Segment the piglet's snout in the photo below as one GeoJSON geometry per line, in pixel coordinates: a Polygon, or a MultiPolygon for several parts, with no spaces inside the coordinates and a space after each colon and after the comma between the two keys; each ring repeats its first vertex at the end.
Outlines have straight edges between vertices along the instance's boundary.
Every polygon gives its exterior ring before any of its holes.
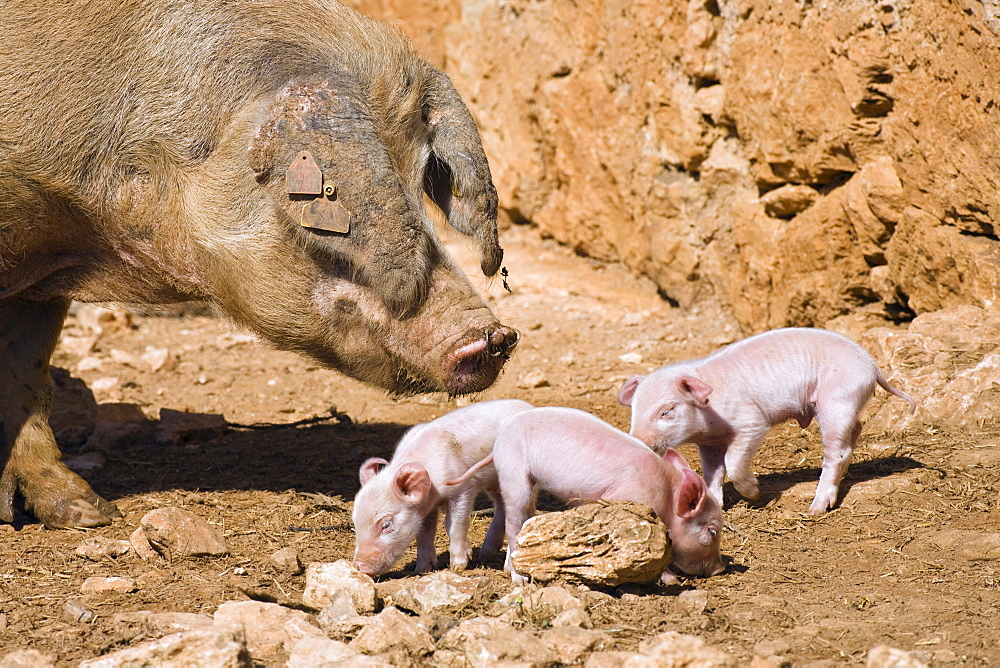
{"type": "Polygon", "coordinates": [[[362,560],[356,559],[354,563],[360,572],[373,578],[377,573],[370,563],[362,560]]]}

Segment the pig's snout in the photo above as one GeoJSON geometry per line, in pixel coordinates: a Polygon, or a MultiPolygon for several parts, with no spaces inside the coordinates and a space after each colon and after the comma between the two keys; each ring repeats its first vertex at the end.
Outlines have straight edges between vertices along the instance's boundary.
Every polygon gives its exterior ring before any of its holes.
{"type": "Polygon", "coordinates": [[[373,577],[377,575],[376,571],[372,565],[364,561],[360,560],[355,560],[355,565],[361,573],[373,577]]]}
{"type": "Polygon", "coordinates": [[[494,382],[504,364],[519,341],[519,333],[514,329],[501,325],[484,329],[470,331],[462,340],[453,352],[446,357],[444,372],[447,389],[451,394],[463,394],[485,390],[494,382]]]}

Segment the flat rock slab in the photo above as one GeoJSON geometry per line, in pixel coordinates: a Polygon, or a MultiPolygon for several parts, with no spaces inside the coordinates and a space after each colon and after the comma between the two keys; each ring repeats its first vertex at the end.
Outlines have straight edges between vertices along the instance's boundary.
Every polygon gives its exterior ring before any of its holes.
{"type": "Polygon", "coordinates": [[[483,579],[478,577],[465,577],[449,571],[437,571],[409,581],[392,595],[392,604],[419,614],[427,614],[435,612],[452,611],[463,608],[473,600],[480,589],[483,579]]]}
{"type": "Polygon", "coordinates": [[[104,558],[116,558],[126,553],[131,549],[131,545],[129,541],[112,539],[101,536],[93,536],[84,539],[74,552],[78,555],[94,561],[99,561],[104,558]]]}
{"type": "MultiPolygon", "coordinates": [[[[140,527],[149,543],[157,552],[169,559],[177,557],[192,556],[220,556],[228,553],[228,548],[221,534],[204,519],[186,510],[179,508],[161,508],[148,513],[140,520],[140,527]]],[[[141,555],[141,550],[137,546],[137,550],[141,555]]]]}
{"type": "Polygon", "coordinates": [[[566,511],[549,513],[528,519],[517,538],[517,549],[512,560],[515,571],[538,582],[548,582],[558,579],[594,586],[616,586],[627,583],[648,583],[657,580],[669,564],[671,556],[666,528],[649,507],[638,503],[625,501],[590,503],[566,511]]]}
{"type": "Polygon", "coordinates": [[[79,668],[132,668],[136,666],[155,666],[159,668],[189,668],[193,666],[211,666],[215,668],[250,668],[253,664],[245,643],[241,628],[214,628],[173,634],[152,642],[147,642],[94,659],[81,662],[79,668]]]}
{"type": "Polygon", "coordinates": [[[235,627],[241,629],[246,641],[246,645],[254,659],[271,658],[281,651],[287,652],[302,638],[308,636],[322,636],[323,632],[313,623],[312,616],[302,611],[290,609],[277,604],[255,601],[224,602],[216,611],[214,617],[214,628],[235,627]]]}
{"type": "Polygon", "coordinates": [[[349,560],[339,560],[335,562],[311,562],[306,569],[306,583],[302,598],[303,604],[319,611],[326,607],[339,591],[348,591],[359,614],[371,614],[376,608],[378,602],[373,578],[362,573],[349,560]]]}

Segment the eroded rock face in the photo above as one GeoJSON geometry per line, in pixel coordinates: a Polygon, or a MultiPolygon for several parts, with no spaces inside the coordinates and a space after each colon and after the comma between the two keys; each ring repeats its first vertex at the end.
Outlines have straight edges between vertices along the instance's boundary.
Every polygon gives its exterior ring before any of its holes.
{"type": "Polygon", "coordinates": [[[770,0],[670,3],[653,1],[560,3],[554,0],[464,3],[457,0],[354,0],[361,9],[396,23],[451,75],[479,121],[504,212],[514,221],[531,221],[557,239],[597,258],[620,260],[652,277],[667,297],[685,307],[716,298],[729,307],[746,334],[783,325],[819,325],[862,308],[894,319],[963,304],[990,307],[1000,291],[1000,244],[992,222],[1000,213],[1000,133],[996,132],[1000,84],[1000,40],[982,3],[933,1],[798,3],[770,0]]]}

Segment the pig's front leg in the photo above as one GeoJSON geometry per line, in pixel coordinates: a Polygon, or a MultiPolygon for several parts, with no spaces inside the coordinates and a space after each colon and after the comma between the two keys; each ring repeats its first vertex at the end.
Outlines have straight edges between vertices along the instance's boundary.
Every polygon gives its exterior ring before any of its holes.
{"type": "Polygon", "coordinates": [[[722,508],[723,483],[726,472],[725,459],[727,449],[725,445],[698,445],[699,453],[704,479],[709,492],[722,508]]]}
{"type": "Polygon", "coordinates": [[[449,569],[454,570],[464,570],[467,566],[472,552],[469,537],[469,528],[474,500],[477,494],[476,490],[464,490],[449,500],[446,511],[445,528],[450,540],[449,548],[450,558],[449,569]]]}
{"type": "Polygon", "coordinates": [[[752,470],[752,459],[766,435],[768,427],[739,432],[730,443],[725,452],[725,470],[738,493],[746,499],[756,499],[759,495],[759,487],[757,479],[752,470]]]}
{"type": "Polygon", "coordinates": [[[417,574],[435,569],[437,562],[437,557],[435,545],[435,539],[438,517],[438,510],[435,506],[424,518],[417,535],[417,560],[414,570],[417,574]]]}
{"type": "Polygon", "coordinates": [[[840,482],[848,468],[853,451],[861,432],[861,424],[856,420],[856,416],[851,416],[850,420],[851,424],[843,425],[847,420],[835,420],[820,414],[819,420],[824,449],[822,471],[814,499],[809,509],[809,514],[821,514],[833,507],[837,500],[840,482]]]}
{"type": "Polygon", "coordinates": [[[514,571],[512,559],[516,548],[517,537],[523,525],[535,512],[535,491],[528,480],[524,480],[523,490],[518,490],[518,494],[505,494],[506,511],[505,522],[507,542],[507,552],[504,569],[510,573],[514,584],[522,585],[527,583],[527,578],[514,571]],[[528,493],[525,499],[524,491],[528,493]]]}
{"type": "Polygon", "coordinates": [[[493,558],[498,553],[502,543],[504,535],[505,523],[505,509],[504,502],[498,491],[490,491],[489,494],[494,504],[494,514],[481,548],[480,553],[480,560],[485,561],[493,558]]]}

